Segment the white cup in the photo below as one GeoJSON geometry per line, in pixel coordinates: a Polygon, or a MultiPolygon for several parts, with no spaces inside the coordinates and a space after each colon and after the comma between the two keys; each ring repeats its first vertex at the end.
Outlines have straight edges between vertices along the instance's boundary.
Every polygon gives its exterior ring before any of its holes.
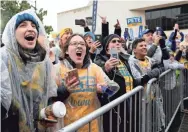
{"type": "Polygon", "coordinates": [[[63,103],[59,101],[58,101],[54,103],[52,107],[52,110],[55,117],[61,118],[65,116],[66,112],[66,108],[64,104],[65,103],[63,103]]]}
{"type": "Polygon", "coordinates": [[[53,116],[59,118],[61,118],[65,116],[66,112],[66,108],[64,104],[65,103],[63,103],[59,101],[55,102],[55,103],[44,108],[40,111],[40,115],[42,119],[43,118],[44,120],[44,118],[48,118],[49,115],[47,113],[52,113],[53,116]],[[47,111],[48,109],[48,112],[47,111]]]}

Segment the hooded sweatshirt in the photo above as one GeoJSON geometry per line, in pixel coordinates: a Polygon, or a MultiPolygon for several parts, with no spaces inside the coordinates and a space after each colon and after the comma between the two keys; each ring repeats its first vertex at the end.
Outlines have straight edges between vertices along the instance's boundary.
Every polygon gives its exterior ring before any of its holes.
{"type": "Polygon", "coordinates": [[[32,132],[38,130],[43,132],[43,128],[39,122],[40,118],[39,114],[41,109],[47,106],[48,99],[53,96],[56,96],[57,90],[57,86],[53,78],[52,73],[52,64],[49,59],[47,52],[43,52],[45,58],[40,58],[39,52],[44,51],[44,50],[38,42],[36,45],[39,49],[36,54],[39,55],[39,59],[35,59],[27,60],[25,63],[20,55],[19,47],[15,35],[16,26],[18,18],[21,14],[21,17],[25,13],[37,21],[39,27],[38,27],[39,37],[40,35],[44,36],[46,34],[43,26],[41,22],[34,12],[33,10],[26,10],[19,13],[12,17],[7,24],[3,33],[2,40],[5,45],[4,47],[0,49],[1,55],[1,70],[3,74],[1,81],[1,92],[2,90],[1,99],[1,104],[5,109],[7,111],[5,116],[1,118],[3,118],[2,123],[4,122],[3,131],[24,131],[24,132],[28,131],[32,132]],[[7,125],[10,121],[12,123],[7,125]]]}
{"type": "MultiPolygon", "coordinates": [[[[78,69],[77,68],[79,79],[79,85],[73,88],[69,89],[69,94],[65,100],[63,100],[66,106],[67,111],[65,116],[63,120],[64,124],[58,124],[55,129],[57,130],[72,123],[85,116],[94,111],[100,107],[100,103],[97,96],[97,85],[107,85],[110,87],[114,87],[118,90],[120,89],[119,88],[118,84],[110,80],[103,71],[102,68],[93,63],[90,62],[89,53],[90,52],[87,52],[84,60],[82,68],[78,69]]],[[[59,81],[63,83],[58,84],[59,88],[57,89],[65,89],[62,91],[64,91],[68,90],[65,84],[65,73],[66,73],[74,68],[76,68],[74,63],[69,57],[65,59],[64,59],[57,64],[55,65],[56,71],[56,75],[59,81]]],[[[100,118],[98,118],[91,122],[91,128],[93,132],[100,132],[100,129],[102,124],[100,124],[100,118]]],[[[88,132],[89,130],[89,125],[85,125],[85,126],[80,128],[77,132],[88,132]]],[[[63,99],[65,95],[65,91],[60,98],[59,96],[60,100],[61,98],[63,99]]]]}

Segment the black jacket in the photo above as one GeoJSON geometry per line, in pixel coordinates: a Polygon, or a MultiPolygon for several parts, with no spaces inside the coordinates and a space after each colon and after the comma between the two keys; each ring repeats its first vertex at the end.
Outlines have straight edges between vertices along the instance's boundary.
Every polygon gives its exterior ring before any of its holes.
{"type": "MultiPolygon", "coordinates": [[[[114,78],[114,81],[120,86],[120,90],[109,100],[113,100],[117,98],[126,93],[126,88],[125,90],[126,84],[124,78],[118,70],[119,69],[114,69],[109,72],[106,72],[104,66],[106,62],[109,58],[110,57],[106,56],[100,54],[98,55],[97,55],[96,59],[94,63],[95,63],[99,66],[102,67],[103,70],[106,74],[111,80],[114,78]]],[[[119,56],[120,59],[124,64],[127,68],[133,79],[132,73],[131,75],[131,73],[130,66],[129,68],[128,60],[130,55],[126,54],[128,55],[126,55],[122,53],[120,53],[119,56]]],[[[137,85],[139,85],[138,81],[134,80],[133,80],[134,88],[137,85]]]]}
{"type": "MultiPolygon", "coordinates": [[[[114,69],[109,72],[106,72],[104,66],[106,62],[109,58],[108,56],[102,54],[98,54],[100,55],[97,55],[95,60],[94,63],[101,67],[102,67],[103,70],[110,79],[113,79],[114,77],[114,80],[120,87],[119,93],[118,91],[117,94],[113,96],[112,100],[122,95],[127,92],[126,91],[125,88],[126,86],[124,78],[118,70],[114,71],[116,70],[114,69]],[[115,78],[114,76],[115,74],[115,78]]],[[[129,72],[133,79],[133,87],[139,86],[140,85],[144,86],[152,77],[148,76],[149,75],[144,75],[143,78],[139,79],[140,78],[136,79],[132,76],[132,71],[131,73],[130,67],[128,63],[128,62],[130,55],[128,54],[119,53],[119,58],[124,64],[127,68],[129,72]]],[[[153,68],[157,67],[156,68],[162,67],[157,65],[158,66],[153,67],[153,68]]]]}
{"type": "MultiPolygon", "coordinates": [[[[109,58],[108,56],[104,56],[100,54],[96,57],[96,59],[95,63],[101,67],[103,67],[102,68],[106,74],[111,80],[114,78],[114,81],[120,86],[120,90],[114,95],[109,99],[107,99],[105,95],[98,95],[98,97],[102,106],[108,103],[108,102],[113,100],[121,96],[126,93],[126,84],[124,78],[118,70],[119,69],[114,69],[109,72],[106,72],[104,67],[105,63],[109,58]]],[[[114,110],[118,111],[116,106],[112,112],[112,122],[113,126],[112,127],[112,131],[115,132],[117,131],[117,118],[121,117],[121,123],[119,127],[120,130],[118,131],[128,131],[130,130],[129,126],[130,126],[129,116],[130,103],[128,99],[126,102],[126,109],[127,107],[126,114],[126,119],[124,119],[124,103],[121,103],[120,106],[120,112],[118,117],[117,114],[114,110]],[[126,124],[126,129],[124,128],[124,124],[126,124]],[[126,120],[126,123],[123,121],[126,120]]],[[[108,132],[110,131],[109,128],[110,112],[108,112],[103,115],[103,124],[104,132],[108,132]]],[[[130,68],[128,64],[128,60],[130,55],[126,55],[122,53],[120,53],[119,56],[120,59],[124,64],[127,68],[131,75],[131,71],[130,68]]],[[[134,87],[137,85],[135,80],[133,80],[134,87]]],[[[133,102],[132,106],[134,107],[134,101],[133,102]]],[[[132,126],[134,126],[133,123],[132,121],[132,126]]],[[[131,115],[134,116],[134,115],[135,114],[131,115]]],[[[134,100],[134,96],[133,99],[134,100]]]]}

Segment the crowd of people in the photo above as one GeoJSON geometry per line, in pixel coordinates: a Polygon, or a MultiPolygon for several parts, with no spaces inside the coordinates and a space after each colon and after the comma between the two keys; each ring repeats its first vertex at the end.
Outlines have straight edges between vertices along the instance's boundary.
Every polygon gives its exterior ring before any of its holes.
{"type": "MultiPolygon", "coordinates": [[[[119,22],[114,26],[114,34],[109,34],[109,23],[106,17],[101,17],[102,30],[101,33],[101,40],[96,40],[95,34],[91,32],[89,28],[86,24],[82,25],[85,34],[75,34],[71,27],[62,29],[59,34],[59,44],[54,44],[53,40],[49,43],[42,23],[33,10],[26,10],[15,15],[10,19],[5,28],[2,37],[3,46],[0,48],[1,56],[0,60],[1,68],[1,111],[2,131],[8,132],[17,131],[25,132],[34,131],[56,131],[70,124],[94,111],[100,107],[121,96],[129,92],[137,86],[141,85],[145,86],[150,79],[154,78],[158,78],[161,73],[168,69],[188,69],[188,34],[181,32],[177,23],[174,28],[169,39],[161,27],[157,27],[155,31],[150,29],[145,29],[142,33],[142,37],[136,39],[131,43],[128,36],[121,37],[121,26],[119,22]],[[66,115],[62,119],[57,119],[57,123],[50,122],[41,118],[40,113],[41,109],[57,101],[62,101],[66,107],[66,115]],[[74,71],[74,74],[70,74],[70,71],[74,71]]],[[[117,132],[117,116],[121,117],[120,131],[124,131],[124,124],[126,124],[126,130],[133,129],[129,127],[129,119],[124,123],[124,107],[122,103],[120,106],[120,115],[117,115],[116,107],[112,114],[112,120],[113,124],[112,129],[113,132],[117,132]]],[[[105,132],[109,132],[109,111],[103,115],[102,124],[100,117],[91,122],[91,130],[95,132],[100,132],[101,124],[105,132]]],[[[87,132],[89,127],[87,124],[78,130],[82,132],[87,132]]]]}

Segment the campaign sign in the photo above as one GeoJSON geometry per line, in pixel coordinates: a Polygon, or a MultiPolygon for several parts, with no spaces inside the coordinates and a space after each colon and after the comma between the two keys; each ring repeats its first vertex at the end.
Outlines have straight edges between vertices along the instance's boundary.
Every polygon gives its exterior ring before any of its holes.
{"type": "Polygon", "coordinates": [[[138,26],[142,24],[142,17],[134,17],[130,18],[127,18],[127,26],[130,27],[134,26],[138,26]]]}

